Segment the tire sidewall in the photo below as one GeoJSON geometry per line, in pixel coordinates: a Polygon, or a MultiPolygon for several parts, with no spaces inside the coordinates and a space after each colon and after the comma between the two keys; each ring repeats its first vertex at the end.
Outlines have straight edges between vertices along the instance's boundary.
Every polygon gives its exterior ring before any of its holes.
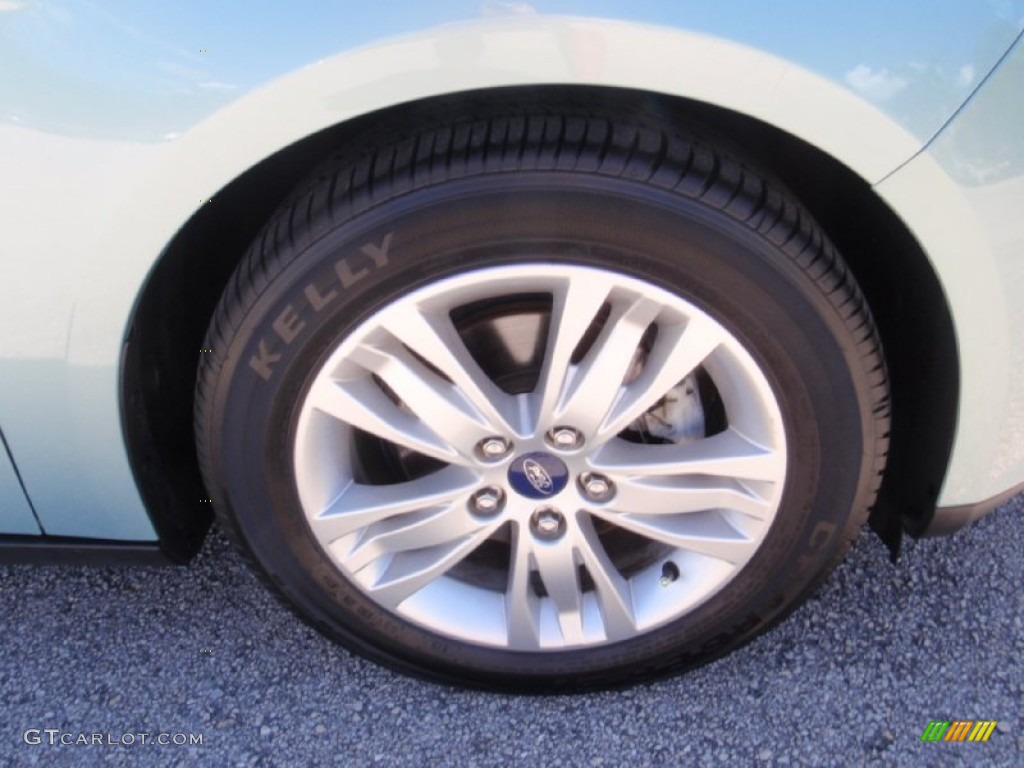
{"type": "Polygon", "coordinates": [[[700,663],[731,649],[773,622],[815,585],[862,522],[854,512],[865,507],[873,424],[868,415],[868,384],[853,335],[817,284],[786,253],[720,212],[645,185],[555,172],[453,181],[382,202],[289,249],[286,264],[247,311],[234,335],[215,389],[210,429],[217,499],[268,578],[317,626],[370,656],[421,674],[467,683],[554,687],[616,682],[700,663]],[[443,638],[382,609],[344,577],[314,537],[299,504],[292,467],[294,429],[303,396],[323,361],[345,336],[385,305],[432,281],[484,267],[531,262],[596,266],[656,284],[703,309],[739,339],[767,377],[784,417],[789,465],[779,514],[755,555],[725,588],[684,616],[634,639],[610,645],[560,652],[531,654],[502,651],[443,638]]]}

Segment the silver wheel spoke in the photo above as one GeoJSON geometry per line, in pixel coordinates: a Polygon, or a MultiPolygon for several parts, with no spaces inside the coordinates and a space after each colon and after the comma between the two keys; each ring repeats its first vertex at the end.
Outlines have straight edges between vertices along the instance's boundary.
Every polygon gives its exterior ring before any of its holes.
{"type": "Polygon", "coordinates": [[[660,304],[642,297],[613,306],[610,317],[596,340],[574,372],[567,391],[556,411],[553,422],[571,424],[586,435],[597,435],[599,427],[614,404],[628,373],[635,364],[641,339],[662,308],[660,304]]]}
{"type": "Polygon", "coordinates": [[[540,601],[534,592],[530,579],[530,574],[534,563],[530,545],[531,537],[524,525],[516,525],[513,531],[511,545],[510,570],[505,599],[505,615],[509,646],[521,649],[536,649],[540,647],[539,611],[540,601]]]}
{"type": "Polygon", "coordinates": [[[597,430],[596,439],[603,441],[619,433],[660,400],[674,387],[697,368],[720,343],[721,336],[714,324],[706,318],[691,318],[684,326],[663,324],[659,326],[659,332],[654,345],[645,362],[643,370],[637,378],[626,386],[621,396],[597,430]]]}
{"type": "Polygon", "coordinates": [[[510,398],[487,377],[470,354],[448,316],[429,313],[414,305],[402,305],[387,314],[382,324],[390,334],[446,375],[477,411],[499,434],[512,429],[510,398]]]}
{"type": "Polygon", "coordinates": [[[678,548],[716,558],[734,564],[741,564],[747,561],[758,544],[734,529],[718,516],[718,521],[703,517],[702,513],[695,515],[669,515],[661,516],[625,513],[617,514],[595,509],[594,514],[615,525],[652,540],[678,548]]]}
{"type": "Polygon", "coordinates": [[[476,475],[468,470],[452,467],[417,480],[385,486],[367,485],[352,483],[324,510],[310,521],[318,537],[329,543],[362,528],[396,516],[449,503],[471,492],[477,483],[476,475]]]}
{"type": "Polygon", "coordinates": [[[765,519],[773,513],[773,504],[738,485],[729,481],[717,482],[704,478],[682,479],[652,479],[647,480],[635,479],[623,479],[616,484],[616,494],[607,507],[617,511],[653,515],[698,512],[715,509],[727,509],[737,511],[757,519],[765,519]]]}
{"type": "Polygon", "coordinates": [[[564,535],[560,540],[552,542],[537,542],[533,548],[533,553],[539,575],[549,598],[557,614],[558,624],[565,644],[578,644],[583,642],[583,597],[579,577],[579,571],[570,537],[564,535]]]}
{"type": "MultiPolygon", "coordinates": [[[[489,425],[481,415],[473,412],[473,407],[461,394],[458,388],[440,377],[402,347],[392,350],[386,350],[368,345],[364,345],[353,351],[352,360],[380,377],[423,424],[438,438],[438,442],[458,450],[458,446],[475,446],[477,442],[494,433],[500,428],[495,425],[489,425]]],[[[471,459],[471,453],[464,457],[471,459]]]]}
{"type": "Polygon", "coordinates": [[[315,383],[307,397],[308,406],[328,414],[343,422],[381,438],[442,461],[469,463],[456,449],[439,437],[414,415],[403,410],[389,398],[370,378],[366,377],[350,381],[341,382],[329,378],[315,383]]]}
{"type": "Polygon", "coordinates": [[[408,598],[442,576],[480,545],[489,535],[489,529],[485,527],[461,539],[434,546],[397,554],[391,558],[387,567],[381,574],[376,567],[377,561],[355,573],[357,579],[375,600],[393,609],[408,598]]]}
{"type": "Polygon", "coordinates": [[[591,459],[591,467],[607,474],[619,473],[630,476],[663,476],[695,474],[777,482],[784,478],[785,458],[781,453],[759,446],[732,429],[709,437],[678,445],[647,444],[641,445],[620,441],[607,442],[591,459]]]}
{"type": "Polygon", "coordinates": [[[580,531],[578,539],[578,550],[582,561],[593,581],[603,624],[605,637],[609,640],[623,639],[633,636],[637,630],[632,604],[632,598],[629,585],[615,567],[600,541],[591,520],[587,514],[579,513],[576,518],[580,531]]]}
{"type": "Polygon", "coordinates": [[[558,405],[570,371],[572,355],[584,337],[610,293],[612,285],[604,279],[572,279],[559,285],[553,292],[553,309],[546,355],[538,386],[539,397],[537,430],[542,433],[555,425],[552,420],[554,411],[558,405]]]}
{"type": "Polygon", "coordinates": [[[555,610],[562,639],[569,644],[582,642],[584,634],[584,612],[585,600],[580,581],[580,565],[585,567],[593,582],[604,636],[610,640],[627,638],[637,633],[629,585],[613,565],[587,516],[581,513],[578,517],[579,534],[552,542],[538,541],[525,531],[516,540],[506,600],[510,644],[522,648],[539,645],[539,603],[529,579],[531,565],[536,567],[547,596],[555,610]]]}
{"type": "Polygon", "coordinates": [[[487,528],[493,533],[494,523],[486,523],[472,516],[464,503],[456,502],[445,507],[393,516],[365,530],[355,547],[344,560],[345,564],[354,571],[359,570],[378,558],[387,555],[462,541],[487,528]]]}

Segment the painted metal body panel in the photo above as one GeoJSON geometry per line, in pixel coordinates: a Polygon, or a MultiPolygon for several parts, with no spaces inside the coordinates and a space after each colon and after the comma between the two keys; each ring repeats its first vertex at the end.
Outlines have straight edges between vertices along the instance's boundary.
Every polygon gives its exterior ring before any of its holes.
{"type": "MultiPolygon", "coordinates": [[[[919,139],[929,140],[1011,43],[1024,22],[1024,7],[1019,0],[949,0],[925,5],[868,0],[856,3],[823,3],[810,0],[732,0],[728,5],[700,0],[444,0],[428,3],[382,0],[373,3],[257,0],[246,3],[159,3],[134,0],[5,0],[0,16],[0,70],[12,75],[0,82],[0,107],[4,118],[60,134],[151,142],[181,133],[250,90],[316,61],[402,35],[418,35],[436,25],[477,20],[560,15],[623,21],[716,37],[773,55],[845,87],[876,104],[919,139]]],[[[420,38],[436,49],[433,65],[423,70],[434,88],[443,88],[453,70],[448,60],[472,61],[477,54],[513,71],[543,51],[545,41],[519,37],[511,57],[502,56],[468,30],[462,37],[431,34],[420,38]],[[443,45],[446,39],[466,46],[443,45]]],[[[598,46],[574,52],[578,65],[600,70],[604,51],[598,46]]],[[[360,81],[377,88],[386,87],[380,70],[368,70],[360,81]]],[[[631,52],[639,64],[660,52],[638,47],[631,52]]],[[[399,72],[402,62],[377,62],[399,72]]],[[[575,44],[570,36],[559,41],[565,49],[575,44]]],[[[656,63],[671,67],[672,55],[656,63]]]]}
{"type": "Polygon", "coordinates": [[[1,434],[0,432],[0,532],[11,534],[38,535],[41,531],[22,489],[1,434]]]}
{"type": "Polygon", "coordinates": [[[1023,38],[955,119],[925,151],[877,187],[879,192],[905,219],[941,274],[957,327],[963,374],[958,433],[942,497],[943,506],[967,504],[998,495],[1024,478],[1024,213],[1024,42],[1023,38]],[[987,332],[970,333],[976,323],[987,327],[987,332]]]}
{"type": "MultiPolygon", "coordinates": [[[[923,12],[877,1],[839,6],[805,2],[715,4],[679,2],[483,2],[456,0],[427,4],[383,0],[371,6],[261,3],[233,4],[62,3],[2,0],[0,10],[0,206],[0,419],[46,533],[149,541],[156,536],[141,507],[125,454],[118,415],[118,370],[125,330],[144,279],[175,232],[222,187],[257,162],[313,132],[376,109],[432,95],[508,85],[567,83],[614,85],[681,96],[734,109],[786,130],[837,158],[897,203],[914,194],[913,164],[886,179],[932,139],[1024,27],[1024,3],[949,2],[923,12]]],[[[929,229],[927,206],[907,204],[905,218],[933,257],[953,306],[962,349],[970,349],[955,466],[941,504],[978,501],[998,479],[971,481],[973,453],[1003,420],[1008,381],[991,382],[1020,330],[1011,328],[1000,290],[1002,249],[980,246],[969,265],[972,291],[957,288],[968,266],[929,229]]],[[[981,222],[947,168],[921,154],[948,206],[949,226],[984,239],[981,222]]],[[[1008,485],[1023,473],[1019,461],[1001,473],[1008,485]]]]}

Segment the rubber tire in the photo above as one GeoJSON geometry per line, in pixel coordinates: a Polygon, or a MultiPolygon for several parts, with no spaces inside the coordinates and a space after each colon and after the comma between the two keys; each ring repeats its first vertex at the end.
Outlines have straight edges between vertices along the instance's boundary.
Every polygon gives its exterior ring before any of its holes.
{"type": "Polygon", "coordinates": [[[482,116],[419,126],[415,134],[370,138],[329,161],[288,199],[249,250],[227,286],[209,330],[197,378],[195,428],[201,466],[221,524],[273,588],[308,622],[346,647],[381,663],[437,681],[520,691],[582,690],[638,682],[706,662],[752,639],[801,602],[843,556],[865,520],[884,471],[889,426],[888,390],[881,348],[865,301],[841,258],[804,209],[765,173],[731,152],[647,115],[548,114],[546,108],[508,108],[482,116]],[[383,305],[432,280],[485,265],[523,262],[539,252],[563,262],[604,266],[655,283],[702,307],[739,338],[765,371],[783,410],[790,461],[780,513],[755,557],[721,592],[679,619],[635,639],[607,646],[554,653],[513,653],[461,643],[430,633],[376,606],[335,568],[314,539],[300,508],[290,467],[291,434],[304,390],[320,363],[345,334],[383,305]],[[336,293],[323,307],[310,298],[308,286],[322,299],[336,293]],[[349,285],[339,283],[343,259],[349,285]]]}

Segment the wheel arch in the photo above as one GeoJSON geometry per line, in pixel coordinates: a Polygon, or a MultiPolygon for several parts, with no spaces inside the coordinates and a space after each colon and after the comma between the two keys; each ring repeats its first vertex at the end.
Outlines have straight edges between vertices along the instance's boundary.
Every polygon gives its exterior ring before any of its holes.
{"type": "Polygon", "coordinates": [[[700,124],[755,158],[782,179],[809,208],[837,244],[860,283],[874,313],[889,362],[894,409],[889,465],[871,523],[896,554],[904,526],[917,533],[930,519],[949,460],[956,424],[959,378],[954,327],[941,285],[926,255],[897,215],[880,199],[863,176],[808,142],[754,117],[695,100],[632,89],[585,86],[549,85],[499,88],[431,97],[372,112],[321,130],[261,160],[213,194],[218,204],[199,207],[168,243],[147,278],[133,311],[123,355],[120,399],[123,428],[135,477],[165,552],[182,561],[196,552],[211,519],[207,508],[194,502],[207,496],[200,478],[192,433],[193,386],[202,340],[219,298],[251,240],[292,189],[334,149],[378,128],[415,120],[424,110],[489,109],[493,104],[543,100],[554,106],[567,99],[658,112],[682,124],[700,124]]]}

